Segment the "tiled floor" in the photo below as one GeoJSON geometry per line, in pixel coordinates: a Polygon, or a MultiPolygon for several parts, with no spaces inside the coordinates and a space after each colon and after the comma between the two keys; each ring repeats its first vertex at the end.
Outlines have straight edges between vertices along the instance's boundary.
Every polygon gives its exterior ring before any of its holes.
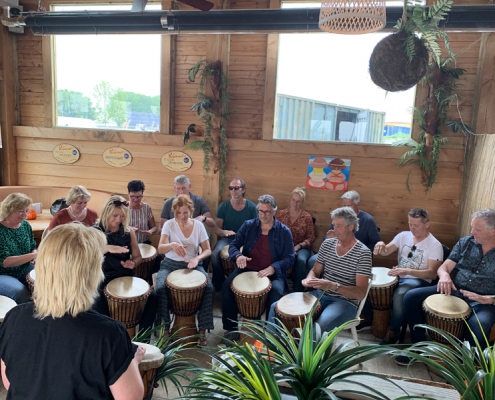
{"type": "MultiPolygon", "coordinates": [[[[383,357],[378,359],[370,360],[363,365],[363,370],[365,371],[390,375],[401,376],[432,381],[439,381],[440,379],[429,372],[423,364],[416,363],[409,368],[399,366],[391,359],[387,357],[383,357]]],[[[221,318],[220,296],[217,294],[215,300],[214,315],[215,329],[209,334],[208,339],[209,345],[215,346],[219,344],[223,333],[221,318]]],[[[153,399],[175,399],[178,393],[170,383],[168,395],[161,386],[154,391],[153,399]]],[[[212,360],[194,348],[187,351],[187,357],[195,358],[198,365],[204,366],[208,366],[212,360]]],[[[363,344],[368,343],[378,343],[378,340],[368,330],[358,334],[360,340],[363,344]]],[[[345,330],[341,335],[338,340],[344,340],[350,338],[350,332],[345,330]]],[[[0,384],[0,400],[6,399],[6,391],[0,384]]]]}

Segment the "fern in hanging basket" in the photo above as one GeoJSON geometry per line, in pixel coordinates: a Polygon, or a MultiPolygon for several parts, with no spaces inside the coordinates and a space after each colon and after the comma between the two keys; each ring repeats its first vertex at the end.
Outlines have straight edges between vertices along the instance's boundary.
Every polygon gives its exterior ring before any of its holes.
{"type": "Polygon", "coordinates": [[[411,2],[405,1],[403,18],[399,19],[395,27],[398,31],[381,40],[375,47],[370,58],[369,66],[370,76],[373,82],[378,86],[388,91],[395,92],[409,89],[418,83],[426,74],[430,56],[436,64],[441,65],[441,50],[437,40],[442,39],[450,59],[454,59],[455,55],[450,48],[448,35],[438,27],[439,21],[444,20],[451,8],[453,0],[439,0],[427,9],[423,8],[418,1],[411,2]]]}

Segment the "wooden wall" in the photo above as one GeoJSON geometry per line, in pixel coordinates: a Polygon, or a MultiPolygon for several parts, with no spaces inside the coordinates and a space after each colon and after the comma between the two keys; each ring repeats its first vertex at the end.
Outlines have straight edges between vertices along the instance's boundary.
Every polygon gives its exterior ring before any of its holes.
{"type": "MultiPolygon", "coordinates": [[[[423,207],[431,213],[433,235],[450,247],[455,243],[460,206],[465,140],[462,134],[445,133],[450,139],[441,152],[437,182],[429,194],[425,194],[418,169],[413,167],[398,168],[395,163],[405,149],[386,145],[271,141],[272,118],[269,113],[276,79],[276,35],[231,35],[227,43],[227,58],[224,63],[225,70],[229,72],[231,107],[236,109],[227,126],[229,145],[227,178],[242,177],[248,185],[248,198],[256,200],[259,195],[269,193],[275,196],[282,208],[287,206],[289,193],[293,188],[304,184],[309,156],[334,156],[352,159],[349,189],[356,189],[362,196],[361,208],[375,217],[385,241],[391,240],[396,233],[407,229],[407,211],[414,207],[423,207]],[[409,175],[411,193],[405,186],[409,175]]],[[[168,150],[183,148],[181,136],[189,124],[200,122],[194,112],[188,111],[196,100],[197,84],[188,82],[187,72],[194,63],[207,56],[212,42],[211,35],[179,35],[171,39],[169,59],[174,68],[171,75],[170,121],[163,121],[162,127],[171,126],[170,130],[163,128],[161,133],[152,133],[52,128],[51,115],[47,110],[50,94],[50,70],[49,38],[34,37],[28,30],[26,34],[16,37],[17,46],[14,54],[17,64],[14,76],[17,86],[11,98],[17,93],[18,120],[14,124],[15,154],[18,171],[15,175],[16,185],[64,185],[82,184],[90,188],[125,193],[127,181],[141,178],[147,185],[146,195],[157,217],[164,198],[171,196],[174,173],[169,172],[160,165],[160,156],[168,150]],[[74,144],[83,152],[79,162],[68,166],[57,163],[49,154],[54,146],[62,141],[74,144]],[[119,145],[130,151],[134,158],[130,166],[120,169],[109,167],[100,158],[104,149],[119,145]]],[[[466,123],[473,123],[478,75],[478,60],[482,35],[478,33],[451,33],[451,46],[459,54],[457,66],[468,70],[459,83],[462,101],[451,108],[451,117],[461,114],[466,123]]],[[[317,247],[330,222],[329,212],[340,204],[341,193],[308,189],[305,208],[315,216],[317,223],[317,247]]],[[[193,168],[186,172],[193,182],[193,192],[211,198],[211,178],[201,170],[202,154],[188,151],[193,159],[193,168]]],[[[230,8],[272,8],[277,1],[237,0],[230,2],[230,8]]],[[[418,87],[416,104],[420,104],[426,96],[426,89],[418,87]]],[[[391,260],[377,259],[376,264],[393,265],[391,260]]],[[[229,198],[226,191],[221,200],[229,198]]]]}

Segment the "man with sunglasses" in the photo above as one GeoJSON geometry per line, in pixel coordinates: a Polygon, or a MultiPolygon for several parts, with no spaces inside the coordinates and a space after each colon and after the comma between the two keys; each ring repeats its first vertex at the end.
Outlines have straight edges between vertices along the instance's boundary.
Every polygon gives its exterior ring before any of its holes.
{"type": "Polygon", "coordinates": [[[213,272],[212,282],[217,292],[221,290],[225,278],[220,255],[221,250],[232,242],[236,233],[245,221],[256,218],[258,214],[256,206],[253,202],[245,198],[246,192],[246,186],[244,181],[239,178],[234,178],[228,187],[231,198],[219,205],[216,217],[216,225],[217,242],[212,252],[211,257],[213,272]]]}
{"type": "MultiPolygon", "coordinates": [[[[389,271],[387,275],[399,277],[399,284],[393,295],[392,312],[387,334],[379,344],[393,344],[398,341],[401,328],[405,318],[404,297],[409,290],[427,286],[437,277],[437,271],[443,260],[443,249],[441,244],[429,231],[430,224],[428,212],[420,207],[409,210],[408,217],[409,231],[404,231],[395,236],[389,244],[379,241],[375,246],[373,254],[387,256],[398,251],[398,265],[389,271]]],[[[367,301],[362,314],[364,320],[361,324],[360,328],[371,323],[372,317],[371,307],[367,301]]]]}

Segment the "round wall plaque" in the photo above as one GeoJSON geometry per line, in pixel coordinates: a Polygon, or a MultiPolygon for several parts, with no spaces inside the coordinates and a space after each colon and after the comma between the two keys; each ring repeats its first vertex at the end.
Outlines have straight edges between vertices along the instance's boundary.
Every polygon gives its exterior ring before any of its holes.
{"type": "Polygon", "coordinates": [[[171,151],[166,153],[162,156],[161,161],[162,165],[168,170],[176,172],[180,172],[188,170],[192,165],[192,160],[190,156],[183,152],[179,151],[171,151]]]}
{"type": "Polygon", "coordinates": [[[118,168],[128,166],[132,161],[132,156],[130,152],[123,148],[119,147],[113,147],[104,151],[103,158],[104,162],[113,167],[117,167],[118,168]]]}
{"type": "Polygon", "coordinates": [[[68,164],[74,163],[79,160],[80,156],[80,152],[77,148],[70,144],[63,143],[56,146],[52,151],[53,156],[58,162],[68,164]]]}

